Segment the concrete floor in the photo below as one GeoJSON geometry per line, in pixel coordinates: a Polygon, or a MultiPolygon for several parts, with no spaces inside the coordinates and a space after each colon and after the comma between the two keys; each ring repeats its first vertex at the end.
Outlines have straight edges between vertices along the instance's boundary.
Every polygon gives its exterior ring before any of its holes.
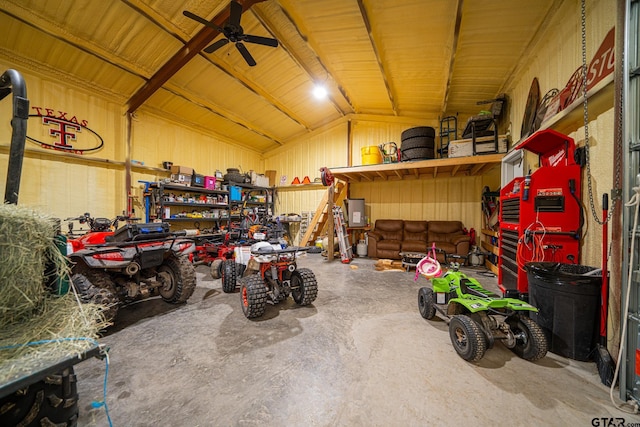
{"type": "MultiPolygon", "coordinates": [[[[376,272],[372,260],[360,257],[347,266],[338,260],[329,262],[318,254],[309,254],[299,259],[299,266],[311,268],[318,278],[319,294],[313,306],[299,307],[291,300],[268,308],[262,319],[251,321],[242,316],[239,293],[223,294],[220,280],[212,280],[206,266],[198,266],[198,288],[186,305],[172,306],[160,300],[149,300],[121,309],[115,327],[100,341],[111,349],[106,400],[114,426],[424,426],[431,425],[590,426],[593,418],[622,417],[628,422],[640,422],[640,417],[621,412],[609,402],[608,388],[600,383],[595,363],[579,362],[551,354],[534,364],[520,359],[498,342],[477,365],[463,361],[453,350],[445,321],[425,321],[419,314],[417,303],[418,288],[429,284],[423,277],[414,282],[414,274],[398,271],[376,272]]],[[[104,408],[92,408],[91,401],[102,401],[105,362],[94,358],[75,365],[80,395],[80,426],[108,426],[104,408]]],[[[486,287],[496,286],[496,279],[480,276],[486,287]]]]}

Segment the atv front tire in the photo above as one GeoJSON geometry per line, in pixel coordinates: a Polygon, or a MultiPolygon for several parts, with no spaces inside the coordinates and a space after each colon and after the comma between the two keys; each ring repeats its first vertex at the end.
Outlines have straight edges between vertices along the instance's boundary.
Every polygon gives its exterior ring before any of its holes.
{"type": "Polygon", "coordinates": [[[295,302],[300,305],[309,305],[316,299],[318,290],[316,277],[310,269],[302,268],[295,271],[291,274],[291,293],[295,302]]]}
{"type": "Polygon", "coordinates": [[[520,316],[506,320],[516,338],[516,344],[511,350],[517,355],[522,358],[529,361],[536,361],[544,357],[548,350],[548,343],[546,335],[540,326],[529,317],[518,317],[520,316]]]}
{"type": "Polygon", "coordinates": [[[164,301],[175,304],[186,302],[193,293],[196,286],[196,277],[194,265],[185,257],[178,257],[172,255],[166,259],[158,269],[157,278],[162,284],[159,290],[160,295],[164,301]]]}
{"type": "Polygon", "coordinates": [[[221,265],[221,272],[222,284],[223,292],[227,293],[231,293],[235,291],[237,282],[237,269],[236,265],[235,260],[231,259],[232,260],[224,260],[221,265]]]}
{"type": "Polygon", "coordinates": [[[221,259],[216,259],[211,263],[210,272],[211,270],[211,275],[213,279],[218,279],[220,278],[222,273],[221,269],[223,260],[221,259]]]}
{"type": "Polygon", "coordinates": [[[76,426],[79,412],[77,385],[73,367],[69,367],[61,372],[46,377],[42,380],[28,386],[0,399],[0,426],[76,426]]]}
{"type": "Polygon", "coordinates": [[[240,292],[242,309],[244,314],[247,318],[254,318],[262,316],[266,309],[267,289],[263,279],[260,274],[254,274],[242,279],[240,292]]]}
{"type": "Polygon", "coordinates": [[[418,300],[419,311],[423,318],[429,320],[434,317],[436,312],[434,298],[434,293],[432,289],[426,287],[422,287],[419,291],[418,300]]]}
{"type": "Polygon", "coordinates": [[[487,347],[486,339],[484,334],[479,325],[469,317],[465,315],[456,315],[451,318],[449,325],[449,332],[452,344],[460,357],[469,362],[477,362],[483,357],[487,347]]]}
{"type": "Polygon", "coordinates": [[[73,275],[71,279],[72,284],[77,292],[80,299],[83,303],[92,303],[104,306],[102,313],[106,321],[112,323],[117,315],[119,306],[119,302],[110,276],[105,272],[97,270],[91,270],[87,269],[73,275]]]}

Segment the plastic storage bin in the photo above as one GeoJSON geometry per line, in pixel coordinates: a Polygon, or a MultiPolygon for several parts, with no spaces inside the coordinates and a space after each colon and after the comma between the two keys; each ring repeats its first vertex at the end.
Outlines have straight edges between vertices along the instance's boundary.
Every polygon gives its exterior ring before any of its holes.
{"type": "Polygon", "coordinates": [[[601,272],[598,268],[580,265],[546,262],[526,264],[529,292],[529,302],[539,309],[539,313],[531,313],[531,317],[548,333],[550,347],[550,351],[556,354],[579,361],[587,361],[593,358],[596,345],[599,322],[598,316],[599,310],[602,279],[601,272]]]}

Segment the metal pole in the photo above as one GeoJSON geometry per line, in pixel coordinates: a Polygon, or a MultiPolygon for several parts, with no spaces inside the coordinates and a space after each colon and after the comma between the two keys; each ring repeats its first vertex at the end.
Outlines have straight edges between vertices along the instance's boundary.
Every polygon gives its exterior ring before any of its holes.
{"type": "Polygon", "coordinates": [[[13,69],[9,69],[0,76],[0,99],[6,97],[9,93],[13,92],[13,113],[11,124],[13,129],[12,134],[8,164],[7,177],[4,202],[12,204],[17,204],[20,184],[26,137],[27,122],[29,111],[29,103],[26,92],[26,86],[23,78],[20,73],[13,69]]]}

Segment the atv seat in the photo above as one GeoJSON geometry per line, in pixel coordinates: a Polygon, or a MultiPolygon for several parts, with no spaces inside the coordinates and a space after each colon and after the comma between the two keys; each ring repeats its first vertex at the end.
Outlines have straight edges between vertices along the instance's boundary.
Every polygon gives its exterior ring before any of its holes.
{"type": "Polygon", "coordinates": [[[470,280],[466,278],[460,278],[460,289],[463,294],[471,295],[482,298],[494,298],[498,296],[486,290],[485,290],[474,284],[470,280]]]}

